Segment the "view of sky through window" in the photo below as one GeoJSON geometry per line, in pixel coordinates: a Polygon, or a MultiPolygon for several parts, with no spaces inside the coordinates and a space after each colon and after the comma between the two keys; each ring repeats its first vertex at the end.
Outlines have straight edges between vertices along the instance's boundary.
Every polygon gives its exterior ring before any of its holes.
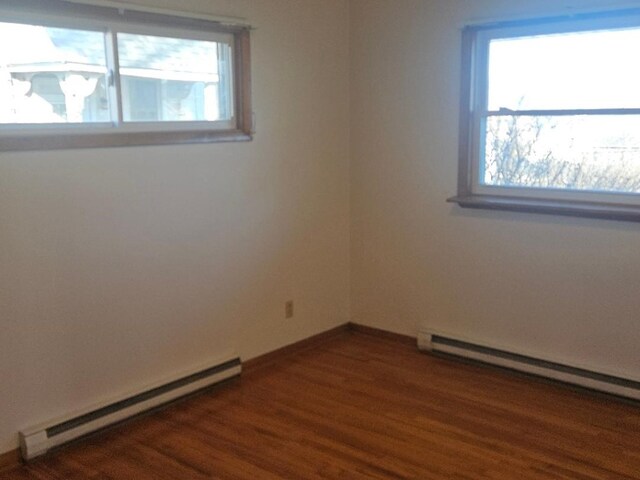
{"type": "Polygon", "coordinates": [[[623,114],[612,112],[581,114],[580,110],[640,109],[640,28],[634,28],[497,39],[491,40],[489,47],[488,86],[488,112],[494,112],[487,117],[484,144],[484,163],[481,167],[480,180],[484,185],[630,193],[640,193],[640,111],[623,114]],[[545,112],[529,116],[512,114],[518,110],[541,110],[545,112]]]}
{"type": "Polygon", "coordinates": [[[516,110],[551,109],[640,108],[640,28],[619,30],[611,30],[500,39],[491,40],[489,56],[489,111],[495,111],[504,108],[516,110]]]}

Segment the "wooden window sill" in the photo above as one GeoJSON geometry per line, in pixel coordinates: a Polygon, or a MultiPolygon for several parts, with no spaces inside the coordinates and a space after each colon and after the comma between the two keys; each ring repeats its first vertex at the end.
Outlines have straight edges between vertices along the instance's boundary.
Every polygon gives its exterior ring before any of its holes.
{"type": "Polygon", "coordinates": [[[446,200],[450,203],[455,203],[464,208],[484,209],[547,214],[605,219],[610,220],[640,222],[640,206],[620,204],[593,202],[529,198],[488,195],[470,194],[454,196],[446,200]]]}
{"type": "Polygon", "coordinates": [[[61,134],[21,135],[0,137],[0,151],[58,150],[63,149],[125,147],[160,145],[171,145],[228,142],[240,142],[252,140],[252,134],[238,130],[184,131],[169,131],[145,132],[127,132],[115,131],[108,133],[61,134]]]}

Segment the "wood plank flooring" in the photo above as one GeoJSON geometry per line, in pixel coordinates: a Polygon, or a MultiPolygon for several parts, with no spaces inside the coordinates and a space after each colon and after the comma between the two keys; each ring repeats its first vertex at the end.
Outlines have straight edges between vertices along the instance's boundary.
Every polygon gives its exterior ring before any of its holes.
{"type": "Polygon", "coordinates": [[[475,366],[418,353],[414,346],[360,332],[344,332],[314,347],[245,374],[242,379],[61,450],[31,464],[0,474],[0,480],[96,479],[228,479],[232,480],[279,479],[572,479],[640,479],[640,407],[485,367],[475,366]]]}

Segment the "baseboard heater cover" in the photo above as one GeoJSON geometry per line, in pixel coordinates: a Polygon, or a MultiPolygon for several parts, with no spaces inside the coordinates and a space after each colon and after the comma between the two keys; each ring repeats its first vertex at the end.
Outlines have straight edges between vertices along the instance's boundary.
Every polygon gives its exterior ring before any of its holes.
{"type": "Polygon", "coordinates": [[[207,366],[196,368],[151,385],[139,392],[124,396],[102,405],[97,405],[69,415],[23,430],[19,433],[21,454],[25,460],[31,460],[46,453],[50,449],[109,426],[187,395],[240,375],[242,369],[242,365],[239,357],[232,355],[207,366]]]}
{"type": "Polygon", "coordinates": [[[427,330],[418,333],[418,346],[420,350],[447,354],[456,356],[531,374],[615,395],[640,401],[640,381],[635,380],[616,375],[598,372],[508,351],[507,350],[484,345],[480,345],[467,340],[456,339],[451,336],[442,334],[427,330]]]}

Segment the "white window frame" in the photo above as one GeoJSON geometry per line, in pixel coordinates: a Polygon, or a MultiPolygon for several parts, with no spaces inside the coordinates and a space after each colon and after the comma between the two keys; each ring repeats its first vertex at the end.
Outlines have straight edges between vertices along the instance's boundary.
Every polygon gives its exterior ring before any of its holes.
{"type": "Polygon", "coordinates": [[[621,220],[640,221],[640,194],[569,190],[545,188],[530,188],[486,185],[481,182],[481,171],[484,160],[482,144],[485,133],[484,121],[490,116],[509,115],[537,116],[554,115],[640,115],[640,108],[622,108],[565,110],[524,110],[488,111],[488,53],[491,40],[549,34],[602,30],[615,28],[640,27],[640,9],[629,10],[520,21],[513,21],[469,26],[463,29],[462,68],[458,194],[447,200],[463,207],[571,215],[621,220]]]}
{"type": "Polygon", "coordinates": [[[0,22],[17,23],[99,32],[105,34],[105,50],[107,58],[109,100],[111,116],[110,122],[39,124],[0,124],[0,151],[40,150],[194,143],[251,140],[253,135],[251,106],[249,26],[163,13],[147,12],[107,6],[99,6],[61,0],[3,0],[0,10],[0,22]],[[232,119],[217,121],[160,121],[148,122],[124,121],[117,39],[119,33],[197,40],[212,41],[229,45],[231,52],[231,100],[232,119]]]}

